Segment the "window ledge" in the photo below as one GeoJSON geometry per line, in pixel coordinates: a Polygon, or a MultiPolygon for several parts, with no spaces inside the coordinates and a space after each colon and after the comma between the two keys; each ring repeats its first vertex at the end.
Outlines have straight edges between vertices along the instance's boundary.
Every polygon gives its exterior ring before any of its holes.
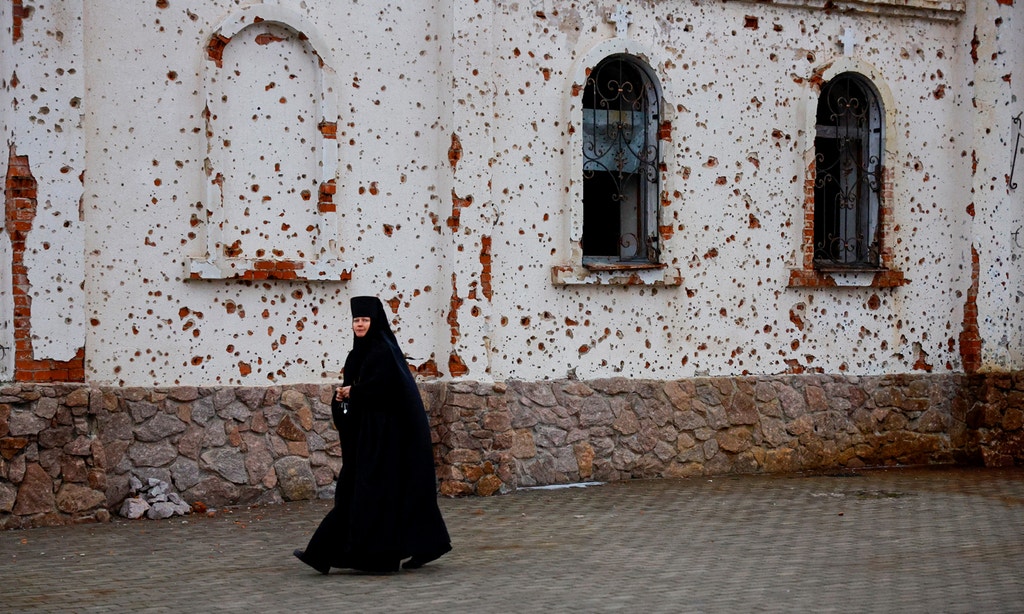
{"type": "Polygon", "coordinates": [[[584,260],[582,266],[587,269],[593,271],[623,271],[646,270],[664,269],[668,266],[662,263],[640,262],[607,261],[597,260],[584,260]]]}
{"type": "MultiPolygon", "coordinates": [[[[933,20],[954,22],[960,19],[966,11],[966,0],[773,0],[773,4],[806,9],[827,9],[833,11],[871,14],[889,17],[914,17],[933,20]]],[[[731,2],[762,3],[765,0],[726,0],[731,2]]]]}
{"type": "Polygon", "coordinates": [[[672,287],[682,285],[682,278],[679,269],[660,263],[615,264],[609,263],[588,263],[579,265],[552,266],[552,283],[559,286],[570,285],[627,285],[672,287]]]}
{"type": "Polygon", "coordinates": [[[236,258],[227,258],[216,260],[200,257],[192,257],[190,261],[189,279],[232,279],[257,280],[347,281],[351,278],[353,263],[335,258],[328,258],[317,260],[275,260],[236,258]]]}
{"type": "Polygon", "coordinates": [[[833,268],[829,269],[791,269],[788,287],[822,288],[827,287],[867,287],[882,288],[897,287],[907,284],[910,280],[906,279],[901,271],[885,269],[865,269],[833,268]]]}

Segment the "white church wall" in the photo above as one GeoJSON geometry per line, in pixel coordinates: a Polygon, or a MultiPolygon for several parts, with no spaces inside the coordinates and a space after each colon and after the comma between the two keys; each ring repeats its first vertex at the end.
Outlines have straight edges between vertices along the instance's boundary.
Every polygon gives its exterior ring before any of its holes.
{"type": "Polygon", "coordinates": [[[1020,67],[1024,65],[1024,19],[1019,8],[993,3],[971,3],[972,21],[978,25],[971,38],[977,43],[974,55],[978,58],[970,66],[975,96],[963,103],[974,110],[974,120],[968,127],[976,144],[972,153],[977,163],[972,179],[971,201],[974,205],[971,227],[977,253],[978,305],[980,335],[982,339],[982,368],[992,370],[1013,368],[1024,360],[1024,273],[1024,173],[1024,137],[1021,129],[1024,122],[1024,85],[1019,77],[1020,67]]]}
{"type": "MultiPolygon", "coordinates": [[[[326,235],[329,281],[316,277],[297,247],[278,258],[308,265],[296,278],[244,279],[194,265],[208,255],[211,206],[207,160],[224,154],[205,134],[204,99],[213,35],[237,14],[259,16],[260,3],[145,4],[126,14],[118,2],[98,0],[85,7],[87,296],[89,380],[124,385],[259,385],[333,379],[348,345],[348,297],[376,293],[396,311],[397,335],[421,372],[477,380],[626,377],[657,379],[814,371],[863,375],[964,370],[960,341],[971,282],[971,234],[979,222],[968,213],[972,150],[1001,164],[1006,151],[975,146],[979,128],[967,129],[971,108],[970,12],[915,4],[910,16],[822,10],[754,2],[625,2],[630,24],[621,38],[608,18],[612,2],[383,3],[279,2],[265,5],[276,20],[322,46],[335,116],[337,169],[322,169],[324,182],[336,176],[335,215],[318,210],[318,195],[294,202],[326,235]],[[573,100],[577,77],[604,49],[637,49],[660,81],[667,123],[660,227],[663,269],[617,285],[615,274],[582,275],[573,241],[579,189],[573,174],[573,100]],[[813,157],[814,112],[820,81],[842,67],[863,72],[885,96],[891,217],[885,241],[904,285],[824,287],[791,284],[792,271],[803,267],[805,187],[813,157]]],[[[1005,309],[996,277],[1015,274],[1003,260],[984,276],[979,308],[1005,309]]],[[[311,100],[308,79],[273,79],[281,98],[311,100]]],[[[255,168],[267,152],[231,147],[229,169],[255,168]]],[[[991,320],[981,336],[1020,339],[1020,326],[991,320]]],[[[317,165],[324,156],[300,146],[273,155],[317,165]]],[[[1019,355],[985,354],[1001,366],[1019,367],[1019,355]]],[[[273,117],[286,126],[289,103],[279,103],[273,117]]],[[[262,33],[256,21],[240,32],[262,33]]],[[[287,198],[287,185],[271,199],[287,198]]]]}

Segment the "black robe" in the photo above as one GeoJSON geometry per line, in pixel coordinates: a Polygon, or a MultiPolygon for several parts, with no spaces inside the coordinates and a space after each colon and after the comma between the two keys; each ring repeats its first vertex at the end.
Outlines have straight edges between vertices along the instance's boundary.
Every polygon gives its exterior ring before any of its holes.
{"type": "Polygon", "coordinates": [[[332,402],[332,414],[340,435],[343,463],[337,482],[334,507],[324,519],[299,558],[323,573],[330,567],[348,568],[372,572],[397,571],[401,560],[412,557],[409,567],[416,567],[439,557],[451,549],[449,535],[437,504],[436,477],[429,425],[419,392],[389,328],[384,333],[375,317],[368,339],[356,339],[355,347],[346,360],[343,385],[352,386],[346,412],[338,401],[332,402]]]}

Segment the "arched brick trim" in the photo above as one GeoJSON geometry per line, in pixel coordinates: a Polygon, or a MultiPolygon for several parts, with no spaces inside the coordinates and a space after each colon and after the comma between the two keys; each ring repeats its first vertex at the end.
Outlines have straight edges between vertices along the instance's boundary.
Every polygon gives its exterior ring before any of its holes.
{"type": "Polygon", "coordinates": [[[886,162],[896,159],[898,148],[898,133],[895,128],[896,104],[881,75],[875,68],[855,58],[840,57],[814,71],[806,80],[811,98],[808,102],[804,134],[808,135],[805,153],[805,180],[802,194],[799,244],[795,266],[790,272],[789,287],[812,287],[862,286],[884,288],[901,286],[909,282],[901,271],[896,270],[892,250],[894,229],[893,218],[894,179],[892,169],[886,162]],[[884,153],[879,221],[881,231],[880,250],[880,265],[878,269],[847,273],[817,270],[814,263],[814,240],[815,212],[814,191],[816,174],[814,141],[817,104],[822,86],[834,77],[846,71],[862,75],[880,98],[883,111],[884,139],[883,147],[884,153]]]}
{"type": "Polygon", "coordinates": [[[660,220],[671,219],[671,211],[679,204],[670,197],[677,173],[672,136],[672,122],[675,117],[675,107],[671,102],[671,95],[662,88],[667,76],[663,72],[664,62],[658,62],[662,54],[633,39],[617,37],[605,40],[588,49],[581,50],[573,71],[565,85],[566,115],[569,126],[567,184],[566,189],[568,218],[563,260],[552,265],[552,283],[559,286],[579,284],[594,285],[626,285],[679,287],[683,281],[678,267],[665,264],[671,261],[669,240],[672,235],[672,227],[662,226],[660,220]],[[661,176],[661,188],[658,232],[662,242],[660,262],[638,267],[617,267],[607,270],[599,268],[588,268],[583,265],[582,237],[583,231],[583,96],[587,79],[594,67],[607,58],[616,55],[630,56],[649,73],[661,104],[658,130],[661,152],[660,168],[661,176]]]}

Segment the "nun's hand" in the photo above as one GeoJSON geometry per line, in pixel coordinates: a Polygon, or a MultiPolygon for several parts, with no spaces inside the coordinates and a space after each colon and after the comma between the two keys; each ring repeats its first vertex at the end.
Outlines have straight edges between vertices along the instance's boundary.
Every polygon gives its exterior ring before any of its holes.
{"type": "Polygon", "coordinates": [[[340,401],[344,400],[349,398],[351,386],[344,386],[336,389],[335,396],[335,400],[340,401]]]}

